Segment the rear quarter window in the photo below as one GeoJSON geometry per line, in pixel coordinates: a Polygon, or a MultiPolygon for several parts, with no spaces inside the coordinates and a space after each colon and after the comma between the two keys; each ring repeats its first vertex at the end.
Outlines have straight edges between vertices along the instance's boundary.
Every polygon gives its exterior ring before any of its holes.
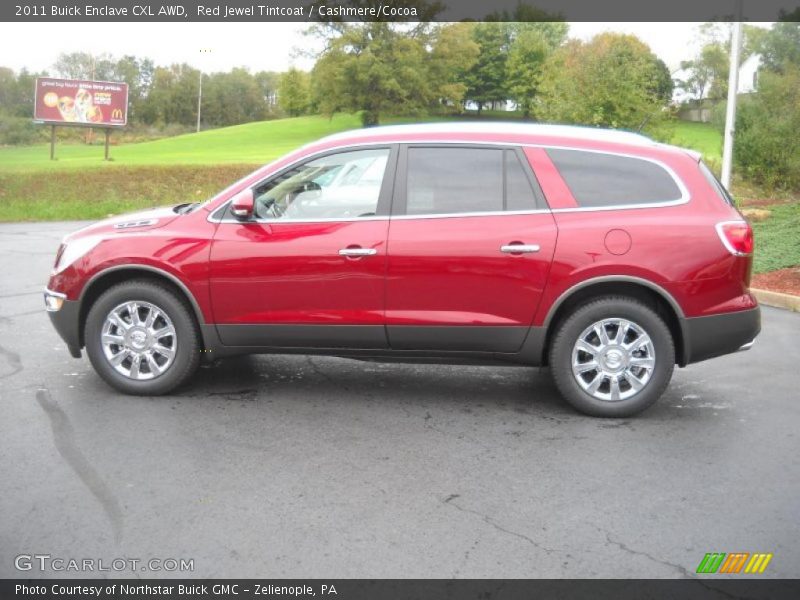
{"type": "Polygon", "coordinates": [[[665,203],[682,200],[683,195],[673,176],[663,167],[652,161],[633,157],[589,151],[551,148],[546,150],[548,155],[568,187],[579,206],[593,208],[665,203]]]}
{"type": "Polygon", "coordinates": [[[714,189],[721,200],[731,206],[735,205],[733,198],[709,168],[701,160],[699,167],[701,172],[708,182],[714,189]]]}

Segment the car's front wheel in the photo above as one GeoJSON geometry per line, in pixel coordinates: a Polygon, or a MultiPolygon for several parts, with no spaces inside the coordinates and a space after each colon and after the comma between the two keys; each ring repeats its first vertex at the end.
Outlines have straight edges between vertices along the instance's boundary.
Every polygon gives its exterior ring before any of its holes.
{"type": "Polygon", "coordinates": [[[549,361],[556,386],[567,401],[579,411],[593,416],[608,417],[626,417],[640,412],[654,403],[663,393],[672,376],[675,360],[674,344],[670,330],[658,314],[648,306],[631,298],[610,296],[595,299],[572,313],[558,327],[550,348],[549,361]]]}
{"type": "Polygon", "coordinates": [[[88,313],[84,333],[85,346],[92,365],[100,376],[110,385],[123,393],[141,395],[155,395],[167,393],[184,383],[195,371],[199,362],[200,348],[200,336],[190,309],[182,299],[167,287],[148,280],[134,280],[116,285],[105,291],[94,303],[88,313]]]}

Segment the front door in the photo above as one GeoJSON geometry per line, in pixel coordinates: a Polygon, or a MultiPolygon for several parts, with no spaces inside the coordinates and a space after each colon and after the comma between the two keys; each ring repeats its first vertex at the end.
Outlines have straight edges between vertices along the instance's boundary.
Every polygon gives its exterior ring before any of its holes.
{"type": "Polygon", "coordinates": [[[233,346],[362,348],[379,349],[388,347],[384,324],[384,283],[390,197],[396,150],[387,147],[353,150],[327,154],[281,172],[254,187],[255,214],[252,220],[240,222],[227,212],[216,230],[210,257],[210,291],[215,320],[222,343],[233,346]]]}
{"type": "Polygon", "coordinates": [[[556,226],[522,152],[513,148],[461,146],[411,146],[402,150],[393,218],[390,225],[386,315],[388,338],[393,349],[514,353],[520,349],[529,330],[547,280],[556,241],[556,226]]]}

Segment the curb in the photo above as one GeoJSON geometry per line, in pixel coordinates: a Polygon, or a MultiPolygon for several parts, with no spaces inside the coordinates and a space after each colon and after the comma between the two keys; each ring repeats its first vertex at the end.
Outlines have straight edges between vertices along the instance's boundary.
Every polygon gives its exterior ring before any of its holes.
{"type": "Polygon", "coordinates": [[[800,296],[796,296],[783,293],[751,288],[750,291],[755,296],[759,303],[769,306],[786,309],[800,313],[800,296]]]}

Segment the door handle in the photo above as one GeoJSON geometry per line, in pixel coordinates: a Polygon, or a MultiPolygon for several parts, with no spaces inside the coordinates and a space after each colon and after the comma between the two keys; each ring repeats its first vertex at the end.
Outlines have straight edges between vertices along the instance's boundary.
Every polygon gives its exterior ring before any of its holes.
{"type": "Polygon", "coordinates": [[[371,248],[348,247],[348,248],[341,249],[337,252],[340,256],[351,257],[359,257],[377,255],[377,249],[371,248]]]}
{"type": "Polygon", "coordinates": [[[512,254],[535,253],[540,251],[540,246],[537,244],[523,244],[516,243],[512,244],[502,245],[499,250],[503,253],[512,254]]]}

